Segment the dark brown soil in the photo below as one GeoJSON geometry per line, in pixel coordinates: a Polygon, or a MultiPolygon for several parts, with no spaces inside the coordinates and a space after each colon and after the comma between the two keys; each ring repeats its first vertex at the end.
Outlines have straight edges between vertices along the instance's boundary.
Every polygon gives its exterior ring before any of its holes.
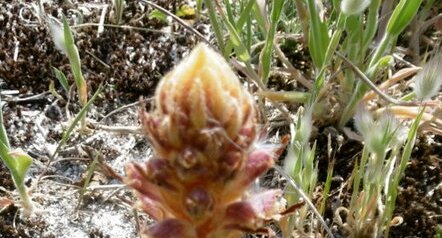
{"type": "MultiPolygon", "coordinates": [[[[80,53],[83,72],[88,83],[93,89],[97,89],[98,84],[105,83],[112,85],[112,90],[106,95],[112,99],[117,96],[122,96],[128,100],[138,99],[139,95],[151,95],[152,91],[163,74],[170,70],[192,46],[195,42],[195,36],[176,25],[175,30],[169,33],[161,33],[164,24],[154,19],[149,19],[146,13],[150,8],[143,11],[135,1],[129,1],[124,13],[123,23],[131,26],[147,29],[144,31],[106,27],[102,33],[97,38],[97,26],[89,26],[76,29],[75,40],[80,53]],[[148,29],[160,30],[160,32],[150,31],[148,29]]],[[[68,59],[55,47],[47,26],[38,23],[38,19],[32,14],[29,3],[0,2],[0,34],[2,39],[0,43],[0,79],[3,79],[10,89],[17,89],[24,93],[40,93],[48,90],[50,80],[58,84],[51,67],[62,70],[72,82],[68,59]],[[24,18],[33,22],[28,25],[18,14],[22,8],[24,18]],[[17,60],[13,58],[17,45],[19,50],[17,60]]],[[[76,8],[65,4],[61,6],[62,12],[58,11],[60,6],[45,5],[46,12],[61,20],[61,12],[68,18],[72,17],[72,12],[67,10],[76,8]]],[[[99,15],[84,16],[83,23],[97,23],[99,15]]],[[[163,4],[167,8],[171,8],[172,4],[163,4]]]]}
{"type": "Polygon", "coordinates": [[[413,158],[406,170],[405,175],[401,182],[401,189],[397,201],[395,214],[404,217],[404,223],[399,227],[393,228],[391,232],[391,237],[400,237],[405,234],[409,235],[413,235],[417,237],[434,237],[437,226],[442,224],[442,188],[441,184],[442,178],[442,152],[441,137],[437,138],[438,143],[433,143],[429,145],[418,147],[413,154],[413,158]]]}

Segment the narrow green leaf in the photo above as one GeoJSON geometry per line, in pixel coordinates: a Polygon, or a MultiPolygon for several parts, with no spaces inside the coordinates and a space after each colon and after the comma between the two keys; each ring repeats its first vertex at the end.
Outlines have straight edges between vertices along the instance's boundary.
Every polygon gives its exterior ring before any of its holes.
{"type": "Polygon", "coordinates": [[[205,2],[208,9],[209,17],[211,25],[213,28],[218,46],[221,52],[223,52],[223,56],[227,59],[228,58],[228,54],[225,49],[224,36],[223,29],[221,24],[218,19],[214,5],[212,0],[206,0],[205,2]]]}
{"type": "Polygon", "coordinates": [[[74,40],[71,29],[65,17],[63,15],[63,26],[65,41],[68,56],[71,68],[77,88],[78,89],[82,88],[82,86],[85,82],[81,69],[81,63],[79,53],[77,48],[74,42],[74,40]]]}
{"type": "Polygon", "coordinates": [[[227,16],[227,20],[233,25],[235,24],[234,15],[233,11],[232,6],[234,3],[231,3],[227,0],[223,0],[226,11],[227,16]]]}
{"type": "Polygon", "coordinates": [[[89,108],[97,97],[101,92],[103,90],[103,86],[100,85],[100,86],[89,101],[87,103],[80,111],[75,117],[74,119],[67,129],[63,134],[62,138],[52,156],[53,157],[57,154],[59,150],[67,141],[75,128],[87,112],[89,108]]]}
{"type": "Polygon", "coordinates": [[[115,10],[114,17],[115,24],[119,25],[121,21],[122,18],[125,5],[125,0],[113,0],[112,2],[115,10]]]}
{"type": "Polygon", "coordinates": [[[329,196],[329,192],[330,190],[333,177],[334,165],[334,161],[332,161],[329,165],[327,171],[327,175],[326,180],[324,184],[324,188],[322,194],[322,198],[321,200],[319,212],[324,215],[326,203],[329,196]]]}
{"type": "MultiPolygon", "coordinates": [[[[255,2],[255,0],[249,0],[249,1],[246,6],[242,11],[240,15],[240,17],[236,23],[235,22],[231,22],[231,24],[235,26],[237,32],[241,32],[247,20],[250,20],[250,12],[251,12],[255,2]]],[[[233,40],[228,40],[224,48],[225,49],[223,53],[225,56],[227,58],[235,47],[235,44],[231,41],[233,40]]],[[[249,41],[246,40],[246,44],[247,43],[245,48],[248,53],[249,49],[249,41]]],[[[245,41],[241,39],[241,43],[245,41]]],[[[245,33],[248,34],[248,32],[245,33]]]]}
{"type": "Polygon", "coordinates": [[[69,45],[73,45],[74,44],[74,40],[72,32],[70,27],[65,16],[64,15],[62,19],[63,27],[64,37],[66,46],[69,47],[69,45]]]}
{"type": "Polygon", "coordinates": [[[379,15],[379,9],[381,5],[381,0],[373,0],[370,6],[369,7],[367,17],[366,26],[364,30],[363,43],[363,52],[365,52],[365,50],[373,39],[376,33],[377,27],[378,29],[379,15]]]}
{"type": "Polygon", "coordinates": [[[271,60],[272,59],[273,45],[274,38],[281,13],[283,5],[284,5],[284,0],[274,0],[272,5],[271,20],[271,25],[270,29],[267,34],[266,38],[265,47],[264,47],[261,59],[261,62],[262,78],[265,85],[267,81],[270,74],[271,60]]]}
{"type": "Polygon", "coordinates": [[[255,3],[255,0],[249,0],[246,5],[241,14],[237,22],[236,23],[236,29],[241,30],[248,19],[250,19],[250,14],[255,3]]]}
{"type": "Polygon", "coordinates": [[[399,35],[411,21],[414,17],[419,9],[420,6],[422,2],[422,0],[401,0],[394,10],[389,21],[388,20],[387,29],[387,34],[391,34],[395,37],[399,35]]]}
{"type": "Polygon", "coordinates": [[[6,130],[4,126],[3,115],[3,103],[0,96],[0,142],[4,144],[8,150],[10,149],[10,145],[9,140],[7,136],[6,130]]]}
{"type": "Polygon", "coordinates": [[[68,81],[64,73],[56,68],[54,67],[52,67],[53,73],[54,71],[55,76],[58,80],[61,85],[67,94],[69,93],[69,86],[68,81]]]}
{"type": "Polygon", "coordinates": [[[256,0],[253,2],[255,3],[252,9],[252,12],[257,24],[258,24],[260,30],[263,35],[266,35],[267,31],[266,19],[263,17],[266,17],[262,15],[260,9],[256,0]]]}
{"type": "Polygon", "coordinates": [[[315,0],[307,0],[307,4],[310,17],[310,27],[308,43],[310,54],[314,63],[317,68],[321,69],[323,65],[326,51],[330,41],[329,36],[327,30],[327,25],[321,21],[319,13],[316,4],[315,0]]]}
{"type": "Polygon", "coordinates": [[[92,162],[89,166],[87,170],[86,177],[84,181],[83,187],[81,188],[79,192],[79,196],[78,203],[76,209],[79,209],[83,200],[84,195],[88,186],[89,186],[90,182],[96,167],[97,162],[98,164],[99,153],[97,153],[92,162]]]}
{"type": "Polygon", "coordinates": [[[243,44],[241,39],[238,33],[235,28],[227,19],[223,19],[226,25],[229,32],[229,36],[231,41],[234,46],[235,50],[237,56],[240,61],[245,62],[249,62],[251,57],[244,44],[243,44]]]}
{"type": "Polygon", "coordinates": [[[305,92],[293,91],[261,91],[256,94],[261,95],[273,101],[280,101],[294,103],[306,103],[310,97],[310,93],[305,92]]]}

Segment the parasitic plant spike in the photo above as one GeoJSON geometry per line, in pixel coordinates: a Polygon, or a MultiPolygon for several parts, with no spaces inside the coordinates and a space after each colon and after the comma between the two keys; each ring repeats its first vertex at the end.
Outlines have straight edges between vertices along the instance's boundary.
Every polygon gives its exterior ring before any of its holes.
{"type": "Polygon", "coordinates": [[[252,96],[243,89],[240,82],[225,60],[217,53],[204,44],[199,44],[179,65],[161,80],[155,94],[155,108],[150,112],[141,112],[141,118],[145,134],[149,139],[156,155],[141,165],[132,163],[127,166],[127,177],[125,181],[136,193],[141,208],[158,222],[144,230],[144,237],[160,238],[165,237],[202,238],[241,237],[244,231],[263,231],[265,222],[271,219],[277,219],[286,207],[280,190],[271,190],[258,193],[249,192],[247,188],[274,164],[272,149],[256,147],[257,133],[257,114],[252,96]]]}

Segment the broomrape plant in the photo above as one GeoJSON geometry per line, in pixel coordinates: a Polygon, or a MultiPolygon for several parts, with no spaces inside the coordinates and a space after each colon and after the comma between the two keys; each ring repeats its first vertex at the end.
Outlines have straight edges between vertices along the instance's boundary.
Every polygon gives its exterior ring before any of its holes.
{"type": "Polygon", "coordinates": [[[143,237],[161,238],[166,237],[213,237],[241,237],[243,232],[259,232],[272,233],[264,225],[266,221],[279,218],[285,207],[285,202],[280,189],[249,191],[248,187],[263,173],[273,165],[273,148],[257,146],[257,114],[251,95],[243,89],[238,79],[223,58],[206,45],[200,43],[177,67],[162,79],[155,93],[156,108],[151,112],[142,112],[141,117],[145,133],[149,139],[155,151],[155,156],[143,164],[128,164],[126,183],[135,190],[141,208],[159,223],[143,230],[143,237]]]}

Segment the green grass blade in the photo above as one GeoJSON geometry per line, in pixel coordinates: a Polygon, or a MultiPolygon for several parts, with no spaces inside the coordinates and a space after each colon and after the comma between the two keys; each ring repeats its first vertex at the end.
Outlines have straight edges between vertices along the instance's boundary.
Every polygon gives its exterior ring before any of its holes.
{"type": "Polygon", "coordinates": [[[71,29],[65,17],[63,17],[63,28],[66,47],[67,53],[69,60],[71,68],[77,88],[78,89],[80,90],[85,82],[81,69],[81,65],[79,53],[77,48],[74,42],[74,40],[71,29]]]}
{"type": "Polygon", "coordinates": [[[115,12],[115,24],[119,25],[121,21],[122,18],[125,5],[125,0],[116,0],[112,1],[114,6],[115,12]]]}
{"type": "Polygon", "coordinates": [[[0,99],[0,142],[4,144],[8,150],[10,149],[10,145],[9,140],[7,136],[6,130],[4,126],[3,111],[3,104],[1,98],[0,99]]]}
{"type": "Polygon", "coordinates": [[[315,0],[307,0],[307,4],[310,17],[310,28],[308,40],[309,51],[311,56],[314,63],[317,68],[321,69],[323,65],[325,57],[325,53],[329,44],[329,36],[327,30],[327,25],[321,21],[320,17],[315,0]]]}
{"type": "Polygon", "coordinates": [[[213,1],[211,0],[206,0],[205,2],[208,9],[209,17],[211,25],[215,34],[215,37],[218,44],[220,51],[224,53],[223,54],[225,58],[228,58],[228,53],[225,52],[225,44],[223,34],[223,29],[221,24],[217,16],[215,6],[214,8],[213,1]]]}
{"type": "Polygon", "coordinates": [[[54,71],[55,76],[58,80],[61,85],[67,94],[69,93],[69,86],[68,81],[64,73],[56,68],[54,67],[52,67],[53,73],[54,71]]]}
{"type": "Polygon", "coordinates": [[[234,3],[235,2],[231,3],[230,4],[228,0],[223,0],[226,11],[228,21],[232,24],[235,24],[234,15],[232,7],[233,4],[236,4],[234,3]]]}
{"type": "Polygon", "coordinates": [[[326,203],[329,196],[330,188],[331,190],[331,185],[333,177],[334,165],[334,161],[332,161],[329,165],[327,171],[327,175],[326,180],[324,184],[324,188],[322,194],[322,200],[321,200],[319,212],[324,215],[326,203]]]}
{"type": "Polygon", "coordinates": [[[237,30],[241,30],[246,22],[246,21],[250,19],[250,14],[252,11],[253,7],[255,3],[255,0],[249,0],[245,6],[237,22],[236,23],[236,28],[237,30]]]}
{"type": "Polygon", "coordinates": [[[32,163],[32,158],[28,155],[23,152],[10,152],[6,145],[0,142],[0,156],[3,161],[9,170],[14,183],[16,189],[19,193],[21,201],[21,206],[24,210],[23,209],[24,214],[28,214],[32,212],[33,208],[32,202],[26,190],[26,187],[24,183],[24,179],[27,172],[32,163]]]}
{"type": "Polygon", "coordinates": [[[263,35],[266,35],[268,26],[267,27],[266,19],[263,17],[266,17],[262,15],[260,9],[256,0],[254,1],[255,3],[253,7],[252,12],[257,24],[258,24],[260,30],[263,35]]]}
{"type": "Polygon", "coordinates": [[[282,10],[282,8],[284,4],[284,0],[274,0],[272,5],[271,20],[271,25],[266,37],[265,47],[264,47],[261,59],[261,63],[262,77],[264,84],[266,84],[270,73],[271,62],[272,60],[273,44],[274,38],[279,20],[282,10]]]}
{"type": "Polygon", "coordinates": [[[341,36],[344,29],[345,22],[347,17],[343,14],[339,14],[337,24],[337,28],[333,34],[327,47],[327,49],[324,58],[324,65],[322,66],[326,67],[330,62],[332,58],[332,57],[336,50],[340,42],[341,36]]]}
{"type": "Polygon", "coordinates": [[[379,9],[381,5],[381,0],[373,0],[368,10],[366,26],[364,30],[363,43],[363,51],[361,52],[365,52],[369,44],[373,39],[376,33],[378,26],[379,9]]]}
{"type": "Polygon", "coordinates": [[[420,6],[422,2],[422,0],[401,0],[394,10],[389,21],[388,20],[387,29],[387,34],[390,34],[396,37],[400,34],[411,21],[414,17],[419,9],[420,6]]]}
{"type": "Polygon", "coordinates": [[[77,210],[80,208],[83,198],[87,188],[89,185],[96,167],[97,162],[98,164],[99,153],[97,153],[89,167],[88,167],[85,180],[84,181],[83,187],[80,189],[79,194],[79,198],[78,203],[76,209],[77,210]]]}
{"type": "Polygon", "coordinates": [[[101,92],[103,90],[103,86],[100,85],[100,86],[89,101],[86,104],[75,117],[74,119],[67,129],[63,134],[62,138],[56,149],[51,157],[53,158],[58,152],[61,147],[62,146],[66,143],[73,131],[77,125],[87,112],[89,108],[97,97],[101,92]]]}
{"type": "Polygon", "coordinates": [[[231,43],[233,44],[237,58],[241,61],[245,63],[247,63],[250,61],[251,57],[246,47],[243,43],[234,25],[229,21],[228,20],[224,14],[221,14],[222,19],[225,25],[226,25],[229,32],[229,38],[231,43]]]}
{"type": "MultiPolygon", "coordinates": [[[[235,27],[237,32],[241,32],[247,20],[250,20],[250,12],[251,12],[255,2],[255,0],[249,0],[249,1],[241,13],[240,17],[236,23],[232,21],[232,25],[236,26],[235,27]]],[[[251,30],[249,27],[246,32],[246,39],[241,41],[247,43],[245,44],[247,52],[249,52],[251,44],[252,39],[251,38],[251,30]]],[[[226,59],[230,53],[235,47],[232,41],[230,39],[225,47],[225,51],[226,59]]]]}

